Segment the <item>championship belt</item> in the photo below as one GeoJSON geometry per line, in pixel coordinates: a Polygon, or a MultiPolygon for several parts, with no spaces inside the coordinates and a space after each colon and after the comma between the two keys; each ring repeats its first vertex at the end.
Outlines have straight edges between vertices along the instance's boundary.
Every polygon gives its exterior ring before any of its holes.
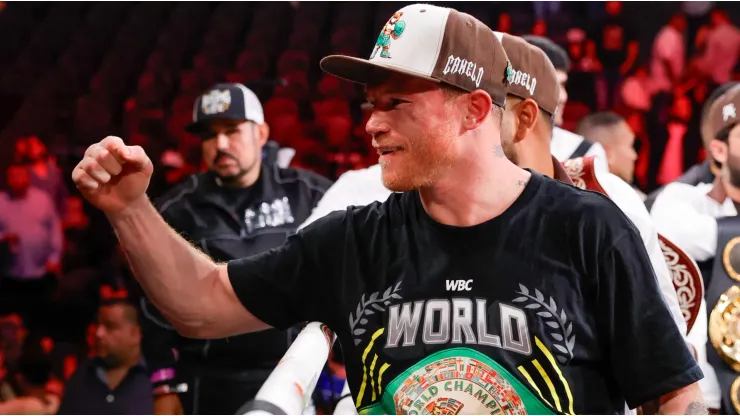
{"type": "MultiPolygon", "coordinates": [[[[701,272],[695,261],[682,250],[663,235],[658,234],[660,247],[670,272],[674,288],[676,292],[680,308],[687,325],[687,333],[691,330],[697,318],[701,304],[701,300],[704,295],[704,286],[701,272]]],[[[593,156],[571,159],[561,163],[573,185],[579,188],[598,192],[609,196],[597,179],[593,156]]]]}
{"type": "Polygon", "coordinates": [[[714,306],[709,318],[708,328],[709,338],[707,349],[707,360],[714,369],[722,392],[722,414],[740,414],[740,218],[736,216],[717,219],[718,231],[717,249],[706,293],[707,306],[714,306]]]}

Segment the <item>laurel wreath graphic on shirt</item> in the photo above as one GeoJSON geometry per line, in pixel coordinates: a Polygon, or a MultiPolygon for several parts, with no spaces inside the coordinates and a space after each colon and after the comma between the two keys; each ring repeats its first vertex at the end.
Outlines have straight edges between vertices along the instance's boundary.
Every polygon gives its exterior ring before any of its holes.
{"type": "Polygon", "coordinates": [[[380,297],[380,292],[375,292],[370,295],[367,301],[365,299],[365,294],[363,294],[357,308],[354,316],[350,312],[349,319],[350,328],[354,338],[355,345],[357,345],[362,341],[358,337],[366,332],[366,328],[361,328],[369,321],[363,316],[370,316],[377,312],[384,312],[387,306],[391,303],[391,299],[403,299],[396,293],[400,290],[401,280],[394,286],[390,286],[380,297]]]}
{"type": "Polygon", "coordinates": [[[564,364],[573,358],[573,350],[575,343],[575,335],[573,332],[573,323],[568,321],[564,308],[558,314],[558,308],[553,298],[549,297],[549,303],[545,301],[545,297],[536,287],[534,291],[534,296],[531,295],[529,289],[520,283],[519,285],[521,291],[515,292],[524,296],[513,299],[513,303],[527,303],[524,307],[531,310],[544,309],[535,313],[539,316],[542,317],[546,325],[554,331],[547,332],[554,341],[553,345],[557,351],[555,354],[560,364],[564,364]]]}

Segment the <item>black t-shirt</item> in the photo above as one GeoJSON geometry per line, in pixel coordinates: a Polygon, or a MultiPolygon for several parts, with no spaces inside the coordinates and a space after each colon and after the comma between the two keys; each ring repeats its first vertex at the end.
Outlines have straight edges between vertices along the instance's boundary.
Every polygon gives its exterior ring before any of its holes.
{"type": "Polygon", "coordinates": [[[417,191],[391,195],[386,202],[334,213],[310,225],[272,252],[228,263],[230,280],[238,297],[255,316],[274,327],[286,328],[300,321],[322,321],[336,331],[343,348],[350,388],[360,414],[429,413],[441,412],[539,414],[568,413],[602,414],[623,413],[625,400],[632,408],[701,379],[703,374],[690,354],[663,300],[647,254],[637,230],[612,202],[600,194],[580,190],[534,173],[521,196],[501,215],[474,227],[455,227],[438,224],[423,209],[417,191]]]}
{"type": "Polygon", "coordinates": [[[247,210],[253,202],[253,190],[250,188],[238,188],[220,187],[219,192],[217,196],[222,200],[225,206],[230,207],[241,217],[245,216],[247,210]]]}

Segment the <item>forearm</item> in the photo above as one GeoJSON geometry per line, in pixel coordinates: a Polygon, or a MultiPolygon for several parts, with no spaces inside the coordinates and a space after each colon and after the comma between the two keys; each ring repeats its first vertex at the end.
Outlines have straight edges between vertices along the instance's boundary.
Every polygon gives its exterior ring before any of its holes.
{"type": "Polygon", "coordinates": [[[217,307],[220,303],[210,295],[219,283],[218,266],[209,257],[194,247],[177,233],[167,224],[149,201],[144,197],[124,212],[108,217],[126,254],[134,275],[152,302],[174,327],[183,334],[190,333],[218,319],[217,307]]]}
{"type": "Polygon", "coordinates": [[[707,415],[708,411],[701,394],[698,383],[695,383],[667,394],[642,406],[643,414],[676,415],[707,415]]]}
{"type": "Polygon", "coordinates": [[[678,399],[670,400],[660,406],[658,412],[659,415],[707,415],[709,411],[701,398],[696,398],[692,400],[688,401],[682,398],[678,399]]]}

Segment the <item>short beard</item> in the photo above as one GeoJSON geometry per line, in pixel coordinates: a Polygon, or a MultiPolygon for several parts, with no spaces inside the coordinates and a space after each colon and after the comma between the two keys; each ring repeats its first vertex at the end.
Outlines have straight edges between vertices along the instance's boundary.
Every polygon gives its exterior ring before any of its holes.
{"type": "Polygon", "coordinates": [[[99,357],[103,362],[104,365],[106,369],[111,369],[118,368],[122,366],[124,360],[119,358],[114,355],[109,353],[110,354],[104,357],[99,357]]]}
{"type": "Polygon", "coordinates": [[[226,176],[220,175],[215,171],[213,171],[214,174],[220,182],[222,186],[231,187],[239,185],[242,178],[248,173],[248,169],[242,169],[235,175],[230,175],[226,176]]]}
{"type": "Polygon", "coordinates": [[[386,166],[381,163],[381,168],[383,172],[383,183],[386,188],[394,192],[407,192],[430,186],[439,180],[453,165],[455,138],[453,138],[451,124],[446,122],[417,140],[413,140],[409,142],[411,150],[416,152],[416,159],[423,164],[413,163],[413,170],[409,171],[407,166],[400,169],[396,165],[394,174],[389,177],[385,175],[386,166]]]}
{"type": "Polygon", "coordinates": [[[728,163],[727,165],[729,177],[729,182],[730,180],[731,185],[737,188],[740,188],[740,169],[728,163]]]}

